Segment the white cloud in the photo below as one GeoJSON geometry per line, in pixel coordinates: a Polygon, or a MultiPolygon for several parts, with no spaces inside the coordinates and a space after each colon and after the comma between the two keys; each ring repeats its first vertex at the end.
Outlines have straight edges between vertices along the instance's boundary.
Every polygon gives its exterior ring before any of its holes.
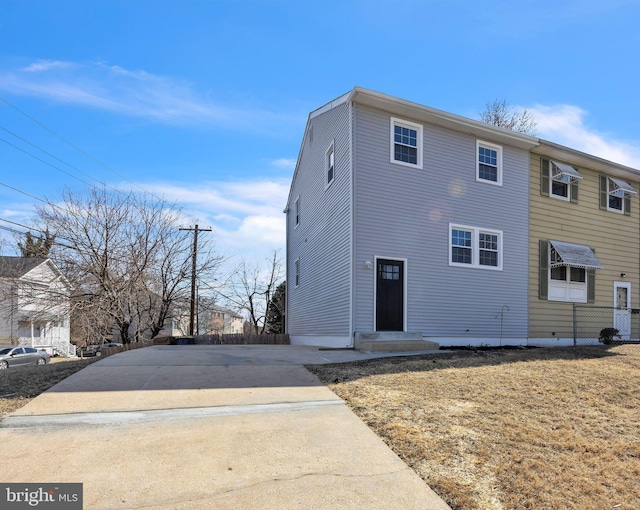
{"type": "Polygon", "coordinates": [[[28,73],[33,72],[42,72],[47,71],[53,69],[63,69],[73,67],[73,64],[69,62],[49,60],[39,60],[23,68],[21,70],[28,73]]]}
{"type": "Polygon", "coordinates": [[[211,216],[225,215],[233,217],[252,215],[271,215],[276,212],[281,212],[285,205],[288,196],[289,182],[283,180],[273,181],[261,179],[253,181],[238,181],[204,182],[194,186],[183,186],[179,184],[147,184],[141,185],[146,189],[151,189],[155,195],[162,196],[171,202],[176,202],[190,208],[206,211],[211,216]]]}
{"type": "Polygon", "coordinates": [[[537,105],[530,109],[537,123],[537,133],[540,137],[565,146],[621,164],[640,169],[640,145],[617,139],[613,136],[598,132],[586,124],[587,112],[578,106],[562,104],[553,106],[545,106],[537,105]]]}
{"type": "Polygon", "coordinates": [[[260,244],[269,250],[283,248],[286,233],[285,228],[284,214],[280,216],[249,216],[244,219],[237,230],[229,233],[231,238],[229,243],[240,248],[252,247],[260,244]]]}
{"type": "Polygon", "coordinates": [[[31,204],[20,207],[13,208],[7,208],[0,210],[0,216],[4,218],[19,219],[23,219],[31,216],[33,213],[31,204]]]}
{"type": "Polygon", "coordinates": [[[297,163],[296,159],[288,158],[281,158],[271,161],[271,165],[279,168],[291,170],[295,169],[296,161],[297,163]]]}
{"type": "Polygon", "coordinates": [[[0,71],[0,91],[15,95],[37,97],[61,103],[72,104],[130,116],[146,118],[169,124],[215,124],[224,123],[228,126],[251,128],[258,131],[277,132],[276,126],[281,127],[283,123],[302,123],[305,116],[292,115],[256,108],[252,105],[228,106],[197,91],[193,84],[169,77],[155,75],[143,70],[132,70],[99,62],[81,63],[47,60],[40,60],[19,69],[0,71]]]}
{"type": "Polygon", "coordinates": [[[213,227],[217,248],[221,255],[228,256],[243,257],[249,260],[261,260],[275,249],[283,253],[285,245],[285,216],[283,212],[288,196],[289,182],[284,180],[269,180],[261,179],[253,181],[225,181],[204,183],[196,188],[174,184],[141,184],[144,188],[183,207],[186,215],[198,220],[201,227],[213,227]]]}

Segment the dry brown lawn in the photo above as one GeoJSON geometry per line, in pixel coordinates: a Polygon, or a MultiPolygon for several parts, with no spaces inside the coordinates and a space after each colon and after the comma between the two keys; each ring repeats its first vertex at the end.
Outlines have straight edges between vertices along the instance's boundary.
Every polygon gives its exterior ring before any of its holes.
{"type": "Polygon", "coordinates": [[[44,366],[35,366],[15,367],[0,371],[0,419],[23,406],[42,392],[74,373],[100,358],[81,359],[77,358],[52,358],[50,363],[44,366]]]}
{"type": "Polygon", "coordinates": [[[589,347],[495,351],[461,351],[408,358],[388,358],[364,362],[308,367],[324,382],[454,509],[640,509],[640,345],[608,347],[589,347]]]}

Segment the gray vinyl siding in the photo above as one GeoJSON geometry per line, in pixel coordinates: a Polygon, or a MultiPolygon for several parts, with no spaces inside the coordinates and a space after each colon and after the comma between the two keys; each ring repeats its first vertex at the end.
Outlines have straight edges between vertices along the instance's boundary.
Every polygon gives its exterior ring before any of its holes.
{"type": "Polygon", "coordinates": [[[287,219],[287,263],[288,267],[287,298],[287,332],[292,335],[350,336],[350,279],[351,213],[350,209],[351,183],[350,107],[347,102],[310,119],[291,191],[287,219]],[[334,182],[326,189],[325,155],[332,142],[334,143],[334,182]],[[300,223],[295,227],[295,200],[300,197],[300,223]],[[300,260],[300,286],[295,286],[295,260],[300,260]]]}
{"type": "Polygon", "coordinates": [[[407,331],[421,331],[427,337],[481,338],[498,339],[500,335],[500,312],[506,304],[502,337],[527,338],[529,158],[528,151],[503,146],[503,186],[497,186],[476,181],[476,137],[394,114],[355,105],[354,158],[358,165],[354,170],[354,219],[356,236],[354,246],[355,296],[354,331],[372,331],[374,326],[374,289],[375,269],[365,269],[364,262],[376,256],[407,259],[407,331]],[[449,266],[449,223],[503,231],[503,271],[449,266]],[[424,169],[415,169],[390,163],[390,119],[394,116],[423,125],[424,169]]]}

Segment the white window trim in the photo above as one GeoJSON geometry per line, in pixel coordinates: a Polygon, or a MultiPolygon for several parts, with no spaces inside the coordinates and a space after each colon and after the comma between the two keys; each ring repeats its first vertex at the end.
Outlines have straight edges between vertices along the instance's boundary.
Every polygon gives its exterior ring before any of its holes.
{"type": "Polygon", "coordinates": [[[300,260],[298,257],[294,262],[294,288],[296,288],[300,287],[300,260]]]}
{"type": "Polygon", "coordinates": [[[295,220],[294,229],[295,229],[299,226],[300,222],[300,196],[299,196],[295,199],[294,204],[294,222],[295,220]]]}
{"type": "Polygon", "coordinates": [[[336,170],[335,163],[335,141],[332,141],[329,147],[325,153],[324,179],[325,183],[324,187],[325,191],[334,183],[335,179],[336,170]],[[328,175],[330,167],[330,157],[333,153],[333,175],[332,179],[328,182],[328,175]]]}
{"type": "Polygon", "coordinates": [[[610,186],[612,182],[608,176],[607,179],[607,210],[619,214],[625,214],[625,203],[626,193],[623,192],[621,197],[619,197],[621,200],[621,209],[611,208],[609,205],[609,196],[611,195],[611,191],[610,186]]]}
{"type": "Polygon", "coordinates": [[[498,271],[503,271],[503,231],[450,223],[448,233],[448,256],[449,266],[498,271]],[[452,253],[453,249],[452,240],[452,229],[471,231],[472,235],[471,237],[472,263],[470,264],[452,262],[452,253]],[[498,266],[481,265],[479,262],[480,258],[479,237],[479,233],[484,233],[498,236],[498,266]]]}
{"type": "Polygon", "coordinates": [[[554,180],[553,175],[553,163],[550,159],[548,162],[549,192],[549,197],[560,200],[567,201],[567,202],[571,201],[572,184],[571,180],[567,183],[563,183],[567,185],[567,195],[566,197],[559,195],[553,193],[553,184],[554,180]]]}
{"type": "Polygon", "coordinates": [[[423,125],[397,118],[391,116],[390,121],[390,162],[397,165],[400,165],[412,168],[423,169],[423,125]],[[403,126],[417,131],[417,164],[416,164],[395,160],[395,149],[394,128],[396,125],[403,126]]]}
{"type": "Polygon", "coordinates": [[[476,181],[498,186],[502,186],[503,152],[502,146],[479,140],[476,140],[476,181]],[[497,151],[497,181],[493,181],[480,178],[480,173],[479,150],[482,147],[497,151]]]}

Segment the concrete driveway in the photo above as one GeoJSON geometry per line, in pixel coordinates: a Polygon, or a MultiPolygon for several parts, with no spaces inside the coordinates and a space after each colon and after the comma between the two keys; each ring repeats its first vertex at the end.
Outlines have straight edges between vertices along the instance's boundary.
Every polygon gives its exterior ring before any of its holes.
{"type": "Polygon", "coordinates": [[[134,350],[108,357],[67,378],[0,423],[0,436],[3,446],[1,482],[83,482],[85,509],[120,509],[137,508],[168,509],[446,509],[450,508],[326,387],[304,368],[303,364],[342,362],[379,357],[346,350],[323,351],[313,347],[287,346],[158,346],[134,350]]]}

